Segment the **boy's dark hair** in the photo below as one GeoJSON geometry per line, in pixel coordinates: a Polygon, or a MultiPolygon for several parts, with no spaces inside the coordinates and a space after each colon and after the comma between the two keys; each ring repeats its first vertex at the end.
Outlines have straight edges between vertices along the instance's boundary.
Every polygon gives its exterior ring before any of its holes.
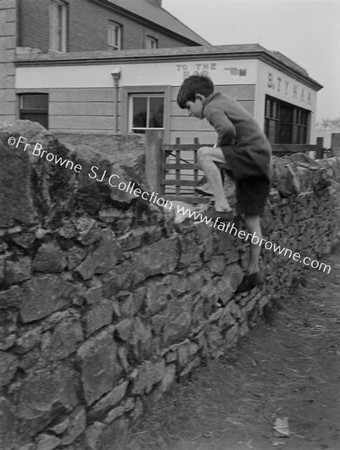
{"type": "Polygon", "coordinates": [[[202,75],[192,75],[184,80],[179,90],[177,97],[177,103],[181,109],[186,109],[186,102],[189,101],[195,102],[196,98],[196,94],[201,94],[207,97],[214,92],[214,85],[212,81],[209,77],[202,75]]]}

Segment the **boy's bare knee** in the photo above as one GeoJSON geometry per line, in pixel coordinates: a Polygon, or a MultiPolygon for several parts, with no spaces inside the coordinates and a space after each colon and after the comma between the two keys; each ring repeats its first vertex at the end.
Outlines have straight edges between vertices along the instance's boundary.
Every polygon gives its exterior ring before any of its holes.
{"type": "Polygon", "coordinates": [[[207,159],[209,156],[210,147],[201,147],[197,150],[197,154],[198,162],[200,162],[207,159]]]}

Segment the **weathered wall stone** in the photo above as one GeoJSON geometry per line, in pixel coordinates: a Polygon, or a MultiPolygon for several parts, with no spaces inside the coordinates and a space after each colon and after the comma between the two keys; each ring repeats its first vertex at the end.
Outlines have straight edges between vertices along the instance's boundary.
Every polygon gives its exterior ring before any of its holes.
{"type": "Polygon", "coordinates": [[[38,276],[29,281],[22,283],[22,293],[23,299],[21,303],[20,311],[21,319],[24,323],[35,321],[45,317],[56,311],[65,307],[71,303],[71,299],[74,289],[72,285],[56,275],[46,275],[44,276],[38,276]]]}
{"type": "MultiPolygon", "coordinates": [[[[263,249],[261,259],[265,280],[264,287],[242,295],[234,295],[247,263],[248,244],[237,237],[201,224],[179,220],[175,215],[109,184],[110,174],[147,191],[140,138],[114,140],[104,139],[105,155],[99,153],[98,136],[77,145],[78,136],[73,136],[71,144],[58,142],[53,135],[39,125],[28,121],[16,121],[0,131],[0,450],[98,450],[142,414],[146,406],[155,402],[176,382],[186,378],[205,358],[218,356],[231,347],[254,326],[265,305],[287,292],[304,274],[303,265],[284,255],[263,249]],[[54,154],[82,167],[79,173],[32,154],[29,149],[40,143],[52,159],[54,154]],[[23,143],[10,145],[8,139],[14,137],[16,144],[21,135],[30,146],[25,151],[23,143]],[[90,178],[93,165],[97,174],[105,174],[102,180],[90,178]],[[127,158],[123,161],[124,145],[128,146],[127,158]],[[114,152],[117,143],[120,152],[114,152]]],[[[340,208],[335,181],[340,173],[340,159],[312,161],[301,154],[274,160],[275,177],[268,207],[263,218],[264,235],[267,240],[315,259],[330,251],[339,234],[337,212],[340,208]]]]}
{"type": "Polygon", "coordinates": [[[113,340],[113,330],[111,326],[108,329],[100,333],[98,336],[91,338],[80,347],[77,354],[81,371],[82,382],[84,390],[85,399],[89,405],[113,388],[114,384],[120,377],[122,370],[117,360],[117,350],[116,345],[113,340]]]}

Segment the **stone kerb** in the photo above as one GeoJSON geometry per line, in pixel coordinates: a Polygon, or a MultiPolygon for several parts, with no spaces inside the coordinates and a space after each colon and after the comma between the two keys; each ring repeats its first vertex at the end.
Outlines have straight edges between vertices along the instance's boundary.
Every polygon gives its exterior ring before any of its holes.
{"type": "MultiPolygon", "coordinates": [[[[18,121],[0,129],[0,320],[0,448],[8,450],[100,450],[104,440],[125,428],[142,413],[146,405],[156,401],[176,382],[188,376],[205,358],[217,356],[236,343],[256,322],[266,304],[276,297],[285,294],[303,271],[302,265],[269,251],[261,252],[266,281],[263,289],[237,296],[235,292],[246,264],[248,246],[237,237],[188,220],[176,224],[174,213],[125,191],[111,187],[108,180],[134,183],[135,188],[147,192],[142,154],[120,163],[86,144],[60,144],[53,135],[37,124],[26,121],[18,121]],[[33,155],[31,150],[38,142],[46,152],[43,156],[33,155]],[[54,154],[74,164],[59,166],[52,159],[54,154]],[[31,147],[16,145],[21,135],[31,147]],[[82,170],[74,170],[78,163],[82,170]]],[[[266,236],[273,241],[309,256],[318,256],[330,250],[338,231],[330,182],[339,172],[339,160],[333,159],[315,162],[297,156],[275,161],[275,181],[264,223],[266,236]]]]}

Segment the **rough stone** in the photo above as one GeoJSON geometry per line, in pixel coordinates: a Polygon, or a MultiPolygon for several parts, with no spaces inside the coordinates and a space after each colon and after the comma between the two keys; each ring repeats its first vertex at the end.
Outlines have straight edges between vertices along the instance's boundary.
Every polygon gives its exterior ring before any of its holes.
{"type": "Polygon", "coordinates": [[[223,330],[225,327],[229,327],[233,325],[236,321],[235,317],[232,314],[232,310],[231,303],[230,303],[224,308],[223,309],[222,314],[219,320],[219,325],[223,330]]]}
{"type": "Polygon", "coordinates": [[[52,450],[56,448],[59,444],[60,443],[60,439],[55,436],[47,434],[40,434],[37,439],[36,442],[37,446],[37,450],[52,450]]]}
{"type": "Polygon", "coordinates": [[[121,290],[125,290],[130,288],[132,284],[135,279],[135,275],[134,270],[131,263],[127,261],[123,261],[123,262],[119,264],[113,269],[108,272],[101,277],[101,280],[103,284],[103,295],[107,298],[111,298],[113,294],[121,290]]]}
{"type": "Polygon", "coordinates": [[[140,247],[143,241],[144,236],[146,235],[146,231],[143,229],[139,230],[134,230],[130,231],[124,235],[119,237],[118,240],[120,246],[123,252],[128,251],[129,251],[134,249],[140,247]]]}
{"type": "Polygon", "coordinates": [[[189,331],[192,319],[191,311],[193,300],[189,293],[182,298],[179,299],[173,298],[169,305],[169,313],[168,320],[164,327],[163,332],[163,344],[167,346],[171,345],[184,339],[189,331]]]}
{"type": "Polygon", "coordinates": [[[89,414],[89,420],[95,420],[99,418],[104,414],[111,409],[121,401],[125,396],[127,390],[128,382],[129,381],[125,381],[112,389],[112,391],[101,399],[94,405],[89,414]]]}
{"type": "Polygon", "coordinates": [[[60,435],[68,428],[70,422],[70,418],[68,417],[66,417],[60,421],[60,420],[52,426],[48,428],[48,431],[50,431],[55,434],[60,435]]]}
{"type": "Polygon", "coordinates": [[[44,349],[46,353],[46,358],[50,358],[57,361],[65,358],[76,351],[80,344],[84,339],[82,328],[79,320],[75,320],[68,318],[66,318],[57,325],[51,334],[48,346],[44,349]]]}
{"type": "Polygon", "coordinates": [[[86,429],[86,443],[90,450],[98,450],[99,446],[100,438],[105,427],[105,424],[104,424],[100,422],[94,422],[93,424],[86,429]]]}
{"type": "Polygon", "coordinates": [[[144,406],[142,401],[138,398],[137,399],[135,405],[134,411],[132,412],[131,417],[134,421],[135,420],[138,418],[143,414],[144,410],[144,406]]]}
{"type": "Polygon", "coordinates": [[[175,381],[176,373],[176,365],[174,364],[169,364],[167,365],[166,365],[164,374],[163,378],[161,382],[161,389],[162,393],[163,393],[169,390],[175,381]]]}
{"type": "Polygon", "coordinates": [[[6,256],[2,255],[0,257],[0,287],[3,282],[4,282],[5,272],[5,257],[6,256]]]}
{"type": "Polygon", "coordinates": [[[31,169],[28,154],[24,153],[20,145],[18,148],[8,145],[8,139],[12,137],[18,142],[19,134],[13,134],[9,127],[0,131],[0,203],[1,207],[0,222],[0,228],[10,227],[19,222],[27,224],[33,224],[35,217],[31,192],[31,169]]]}
{"type": "Polygon", "coordinates": [[[22,335],[22,336],[17,339],[15,347],[15,351],[16,353],[21,355],[26,353],[37,345],[38,345],[41,340],[41,337],[42,327],[37,327],[33,329],[28,331],[22,335]]]}
{"type": "Polygon", "coordinates": [[[104,300],[99,303],[94,305],[90,310],[85,313],[83,323],[84,323],[85,335],[87,337],[91,335],[104,326],[109,325],[112,321],[113,310],[112,301],[104,300]]]}
{"type": "Polygon", "coordinates": [[[110,271],[117,263],[118,260],[121,256],[121,251],[116,241],[113,233],[109,230],[104,230],[102,233],[102,238],[97,249],[92,254],[88,256],[85,260],[77,269],[77,271],[85,280],[91,278],[95,274],[103,274],[110,271]]]}
{"type": "Polygon", "coordinates": [[[136,317],[133,323],[132,342],[133,347],[135,356],[140,359],[149,356],[151,349],[152,331],[150,326],[143,323],[139,317],[136,317]]]}
{"type": "Polygon", "coordinates": [[[23,283],[23,291],[25,298],[21,305],[20,311],[21,319],[24,323],[26,323],[41,319],[62,308],[70,304],[74,289],[72,285],[64,281],[63,279],[56,275],[47,275],[33,278],[32,280],[23,283]]]}
{"type": "Polygon", "coordinates": [[[54,273],[59,273],[63,271],[67,264],[67,261],[61,249],[56,244],[52,243],[49,243],[41,245],[33,261],[33,270],[37,272],[54,273]]]}
{"type": "Polygon", "coordinates": [[[137,395],[142,395],[144,392],[149,393],[154,385],[162,380],[164,376],[165,367],[165,363],[163,359],[157,361],[145,361],[138,369],[138,374],[136,379],[133,384],[132,394],[137,395]]]}
{"type": "Polygon", "coordinates": [[[19,307],[24,297],[24,296],[23,292],[21,288],[17,286],[14,286],[9,289],[10,290],[0,291],[0,308],[4,309],[8,308],[19,307]]]}
{"type": "Polygon", "coordinates": [[[6,260],[5,267],[5,283],[8,285],[19,283],[28,279],[31,277],[31,261],[29,257],[21,258],[17,261],[6,260]]]}
{"type": "Polygon", "coordinates": [[[108,424],[112,423],[113,421],[124,414],[124,406],[119,406],[115,408],[114,408],[108,412],[104,420],[105,423],[108,424]]]}
{"type": "Polygon", "coordinates": [[[209,266],[210,270],[215,273],[220,274],[224,271],[226,264],[225,257],[223,256],[213,256],[210,261],[209,266]]]}
{"type": "Polygon", "coordinates": [[[93,286],[86,291],[85,295],[86,303],[89,305],[96,303],[98,303],[102,298],[102,287],[101,283],[96,284],[98,285],[93,286]]]}
{"type": "Polygon", "coordinates": [[[91,404],[113,388],[114,384],[121,376],[122,370],[117,360],[117,351],[116,346],[113,340],[113,328],[109,327],[107,330],[103,331],[98,335],[85,342],[78,350],[78,357],[81,370],[81,375],[85,398],[88,405],[91,404]]]}
{"type": "Polygon", "coordinates": [[[222,303],[224,306],[231,299],[234,291],[231,286],[230,279],[231,278],[223,277],[216,283],[216,291],[218,298],[222,303]]]}
{"type": "Polygon", "coordinates": [[[86,427],[86,413],[84,407],[79,406],[71,413],[70,418],[70,422],[69,426],[65,432],[62,437],[62,442],[61,440],[62,445],[68,445],[74,442],[84,431],[86,427]]]}
{"type": "Polygon", "coordinates": [[[70,368],[65,365],[60,365],[54,369],[45,369],[30,373],[23,382],[20,388],[18,396],[18,412],[20,420],[20,427],[21,433],[25,436],[33,436],[38,432],[42,430],[62,413],[70,412],[74,408],[78,402],[77,394],[76,373],[70,368]]]}
{"type": "Polygon", "coordinates": [[[79,234],[77,240],[83,245],[88,246],[100,240],[102,235],[101,234],[101,229],[98,224],[95,220],[87,217],[82,217],[77,220],[76,227],[79,234]]]}
{"type": "Polygon", "coordinates": [[[180,345],[178,349],[178,362],[180,367],[183,367],[188,363],[189,359],[189,347],[187,343],[180,345]]]}
{"type": "Polygon", "coordinates": [[[134,409],[135,403],[135,402],[134,398],[128,398],[124,403],[124,412],[128,412],[134,409]]]}
{"type": "Polygon", "coordinates": [[[167,313],[165,314],[155,314],[155,315],[151,317],[151,321],[152,329],[154,334],[159,335],[161,332],[163,327],[166,323],[168,318],[168,314],[167,313]]]}
{"type": "Polygon", "coordinates": [[[225,336],[225,343],[227,348],[231,348],[231,347],[235,346],[236,343],[238,338],[239,332],[239,326],[236,322],[228,331],[225,336]]]}
{"type": "Polygon", "coordinates": [[[17,418],[15,411],[15,406],[10,403],[6,398],[0,396],[0,442],[1,450],[13,449],[17,442],[17,427],[18,423],[17,418]]]}
{"type": "Polygon", "coordinates": [[[130,319],[123,319],[123,320],[116,324],[115,327],[115,332],[119,339],[123,341],[127,341],[131,340],[133,327],[133,321],[130,319]]]}
{"type": "Polygon", "coordinates": [[[178,262],[177,243],[177,238],[172,238],[167,240],[163,239],[155,243],[136,252],[134,256],[134,265],[133,269],[134,275],[134,284],[137,284],[150,277],[159,274],[164,274],[171,273],[175,268],[178,262]]]}
{"type": "Polygon", "coordinates": [[[20,447],[19,450],[36,450],[36,445],[34,444],[27,444],[25,445],[20,447]]]}
{"type": "Polygon", "coordinates": [[[200,254],[201,252],[196,243],[193,236],[185,235],[180,240],[180,251],[179,268],[183,268],[189,265],[191,266],[199,265],[200,259],[200,254]]]}
{"type": "Polygon", "coordinates": [[[75,269],[85,258],[87,254],[87,250],[86,249],[75,246],[68,250],[66,257],[67,257],[68,265],[68,269],[71,270],[75,269]]]}
{"type": "Polygon", "coordinates": [[[146,311],[152,315],[164,309],[164,308],[168,303],[171,298],[172,291],[171,286],[167,286],[162,282],[154,281],[148,285],[145,302],[146,306],[146,311]]]}
{"type": "Polygon", "coordinates": [[[18,361],[17,357],[9,353],[0,351],[0,387],[4,386],[10,382],[14,375],[18,366],[18,361]]]}

